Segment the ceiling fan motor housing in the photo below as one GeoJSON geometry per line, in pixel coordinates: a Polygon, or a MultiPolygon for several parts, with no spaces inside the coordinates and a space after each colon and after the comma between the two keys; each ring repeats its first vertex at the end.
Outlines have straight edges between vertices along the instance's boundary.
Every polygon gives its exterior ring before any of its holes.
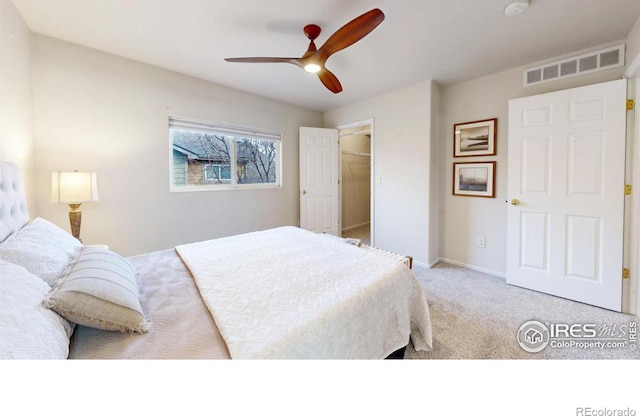
{"type": "Polygon", "coordinates": [[[303,30],[306,36],[312,41],[316,39],[319,35],[321,33],[321,29],[318,25],[312,24],[310,24],[305,26],[303,30]]]}

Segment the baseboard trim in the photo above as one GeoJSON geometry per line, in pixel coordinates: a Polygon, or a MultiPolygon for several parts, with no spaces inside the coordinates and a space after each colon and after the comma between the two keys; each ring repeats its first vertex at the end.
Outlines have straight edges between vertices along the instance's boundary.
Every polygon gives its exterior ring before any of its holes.
{"type": "Polygon", "coordinates": [[[438,258],[437,259],[430,263],[419,262],[414,260],[414,265],[422,268],[429,269],[433,268],[436,264],[438,264],[441,260],[442,259],[438,258]]]}
{"type": "Polygon", "coordinates": [[[343,228],[342,231],[342,232],[347,231],[360,227],[367,225],[370,225],[370,222],[366,222],[364,223],[363,223],[347,227],[343,228]]]}
{"type": "Polygon", "coordinates": [[[473,265],[468,264],[450,259],[446,258],[440,258],[439,260],[443,262],[465,268],[481,272],[487,274],[502,278],[506,280],[506,273],[496,271],[488,269],[473,265]]]}

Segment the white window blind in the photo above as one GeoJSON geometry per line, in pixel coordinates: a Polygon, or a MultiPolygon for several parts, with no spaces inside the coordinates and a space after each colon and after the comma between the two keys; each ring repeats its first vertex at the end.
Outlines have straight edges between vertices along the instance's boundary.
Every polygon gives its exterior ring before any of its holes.
{"type": "Polygon", "coordinates": [[[231,126],[213,123],[199,122],[179,118],[171,117],[169,119],[169,128],[181,129],[206,133],[225,135],[240,137],[255,138],[273,140],[280,140],[281,136],[279,133],[263,131],[243,127],[231,126]]]}

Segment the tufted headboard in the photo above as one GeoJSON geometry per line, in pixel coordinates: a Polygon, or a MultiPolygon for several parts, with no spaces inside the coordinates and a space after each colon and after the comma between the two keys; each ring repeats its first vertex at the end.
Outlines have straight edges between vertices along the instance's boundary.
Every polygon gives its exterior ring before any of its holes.
{"type": "Polygon", "coordinates": [[[20,169],[16,164],[0,161],[0,242],[5,240],[9,235],[23,227],[29,220],[29,216],[26,197],[20,169]]]}

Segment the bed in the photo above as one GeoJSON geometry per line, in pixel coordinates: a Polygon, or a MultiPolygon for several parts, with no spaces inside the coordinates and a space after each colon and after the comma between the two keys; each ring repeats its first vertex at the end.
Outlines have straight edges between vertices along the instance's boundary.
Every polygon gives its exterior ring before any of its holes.
{"type": "Polygon", "coordinates": [[[294,227],[282,227],[177,246],[173,248],[125,258],[105,248],[84,245],[60,228],[40,217],[30,218],[18,166],[3,161],[0,166],[0,358],[123,359],[376,359],[398,356],[409,343],[417,350],[430,350],[432,343],[431,325],[427,300],[406,258],[368,246],[361,247],[349,240],[314,233],[294,227]]]}

